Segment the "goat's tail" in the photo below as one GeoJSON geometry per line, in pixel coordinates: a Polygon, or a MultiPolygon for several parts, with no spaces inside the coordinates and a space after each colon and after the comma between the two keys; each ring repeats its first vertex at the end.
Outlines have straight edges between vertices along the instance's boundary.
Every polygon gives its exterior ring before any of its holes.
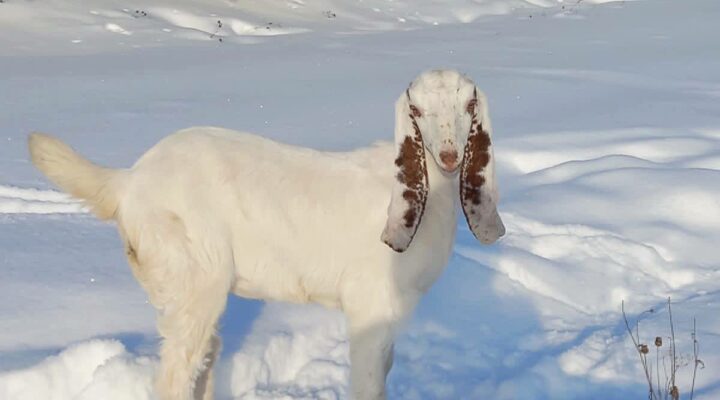
{"type": "Polygon", "coordinates": [[[96,165],[84,158],[63,142],[51,136],[39,133],[31,133],[28,140],[29,150],[33,164],[46,175],[49,180],[65,191],[77,198],[84,200],[86,204],[99,219],[111,219],[115,217],[118,209],[121,186],[127,171],[106,168],[96,165]]]}

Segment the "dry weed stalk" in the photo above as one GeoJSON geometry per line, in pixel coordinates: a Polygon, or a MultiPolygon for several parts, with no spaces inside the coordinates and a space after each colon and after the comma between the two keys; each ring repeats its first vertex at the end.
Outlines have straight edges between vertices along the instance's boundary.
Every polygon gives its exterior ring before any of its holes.
{"type": "MultiPolygon", "coordinates": [[[[633,342],[636,351],[639,357],[648,386],[648,400],[680,400],[680,391],[676,381],[676,374],[680,367],[688,363],[686,358],[683,364],[679,362],[676,351],[675,332],[672,311],[671,299],[668,297],[667,304],[670,328],[670,340],[668,352],[670,360],[670,372],[669,377],[665,356],[660,357],[660,348],[664,344],[661,336],[655,337],[656,357],[655,368],[657,384],[653,384],[652,373],[652,365],[648,362],[649,346],[641,342],[639,330],[639,320],[635,324],[635,333],[631,327],[626,315],[623,300],[621,307],[623,317],[627,331],[633,342]],[[661,364],[666,378],[661,386],[660,371],[661,364]]],[[[699,342],[697,338],[696,321],[693,317],[693,325],[691,333],[693,344],[693,360],[694,364],[689,399],[693,400],[695,383],[698,367],[704,368],[704,363],[699,358],[699,342]]],[[[644,312],[655,312],[652,309],[644,312]]]]}

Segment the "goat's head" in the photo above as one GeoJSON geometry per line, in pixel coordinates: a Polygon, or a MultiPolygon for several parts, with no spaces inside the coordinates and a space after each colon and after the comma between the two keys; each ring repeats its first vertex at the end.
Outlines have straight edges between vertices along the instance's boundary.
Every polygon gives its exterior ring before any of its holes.
{"type": "Polygon", "coordinates": [[[395,140],[397,155],[395,162],[397,182],[394,186],[388,211],[388,219],[381,239],[396,252],[403,252],[408,248],[420,223],[429,191],[425,149],[430,153],[432,159],[447,175],[459,174],[460,201],[469,227],[478,240],[485,244],[491,244],[506,232],[496,208],[498,197],[494,174],[494,164],[491,140],[491,128],[486,97],[469,79],[452,70],[439,70],[422,73],[396,101],[396,115],[395,140]]]}

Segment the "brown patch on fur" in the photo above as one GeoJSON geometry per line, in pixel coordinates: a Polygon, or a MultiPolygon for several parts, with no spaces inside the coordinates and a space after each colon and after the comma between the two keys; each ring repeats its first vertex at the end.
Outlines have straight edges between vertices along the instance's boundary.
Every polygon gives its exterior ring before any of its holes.
{"type": "Polygon", "coordinates": [[[416,218],[418,217],[417,213],[414,208],[409,208],[405,213],[403,217],[405,222],[405,227],[410,228],[414,227],[413,226],[416,222],[416,218]]]}
{"type": "Polygon", "coordinates": [[[422,116],[422,112],[414,105],[411,104],[409,107],[411,111],[411,118],[415,118],[420,117],[422,116]]]}
{"type": "Polygon", "coordinates": [[[466,110],[467,113],[473,115],[475,112],[475,108],[477,104],[477,99],[473,98],[475,99],[470,100],[467,105],[466,110]]]}
{"type": "MultiPolygon", "coordinates": [[[[403,198],[413,207],[421,201],[420,195],[417,191],[411,190],[405,190],[403,193],[403,198]]],[[[418,216],[416,210],[413,208],[409,208],[403,216],[405,223],[405,228],[412,228],[415,223],[415,221],[418,216]]],[[[424,209],[424,203],[422,207],[424,209]]]]}
{"type": "Polygon", "coordinates": [[[482,186],[486,183],[486,179],[483,174],[485,167],[489,164],[491,155],[490,150],[491,142],[489,133],[484,130],[481,123],[477,123],[477,106],[474,104],[473,108],[471,128],[465,148],[460,177],[460,200],[466,220],[470,229],[476,237],[474,229],[476,228],[478,218],[481,218],[482,211],[479,207],[483,201],[482,194],[482,186]]]}
{"type": "Polygon", "coordinates": [[[418,195],[415,191],[407,190],[406,189],[403,193],[403,197],[406,201],[410,202],[417,201],[419,200],[418,195]]]}
{"type": "Polygon", "coordinates": [[[425,165],[425,159],[424,146],[420,130],[414,116],[415,111],[419,112],[412,104],[410,107],[413,113],[409,114],[413,126],[414,132],[413,136],[406,136],[400,146],[398,156],[394,162],[399,169],[396,179],[408,188],[403,193],[403,198],[408,202],[409,207],[403,216],[405,227],[411,229],[418,226],[424,211],[425,203],[427,195],[427,173],[425,165]]]}
{"type": "Polygon", "coordinates": [[[489,148],[491,144],[490,138],[488,133],[482,129],[482,125],[478,124],[468,137],[468,141],[466,145],[461,174],[460,190],[463,203],[468,202],[474,205],[479,205],[481,201],[480,196],[482,186],[485,182],[485,178],[482,173],[490,160],[489,148]]]}

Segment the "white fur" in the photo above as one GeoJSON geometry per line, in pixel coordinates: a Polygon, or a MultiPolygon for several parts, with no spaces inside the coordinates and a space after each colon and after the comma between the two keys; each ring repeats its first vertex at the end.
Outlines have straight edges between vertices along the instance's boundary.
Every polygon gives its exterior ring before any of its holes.
{"type": "MultiPolygon", "coordinates": [[[[126,246],[132,270],[158,311],[158,330],[164,339],[161,351],[161,367],[155,382],[159,397],[164,400],[212,399],[212,364],[221,345],[216,333],[216,322],[224,310],[228,291],[247,298],[296,302],[315,302],[342,309],[347,316],[350,338],[352,391],[356,400],[385,399],[385,379],[392,362],[392,341],[397,326],[412,310],[421,296],[441,274],[451,253],[456,229],[457,174],[446,174],[433,162],[437,155],[426,149],[429,190],[424,216],[411,245],[404,253],[394,252],[380,240],[394,183],[394,145],[387,143],[347,153],[327,153],[281,144],[255,135],[211,127],[197,127],[179,131],[152,147],[130,170],[107,170],[90,164],[56,139],[35,133],[29,138],[34,163],[57,185],[86,201],[102,217],[114,217],[126,246]]],[[[423,106],[422,97],[410,88],[416,102],[423,106]]]]}

